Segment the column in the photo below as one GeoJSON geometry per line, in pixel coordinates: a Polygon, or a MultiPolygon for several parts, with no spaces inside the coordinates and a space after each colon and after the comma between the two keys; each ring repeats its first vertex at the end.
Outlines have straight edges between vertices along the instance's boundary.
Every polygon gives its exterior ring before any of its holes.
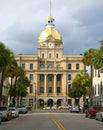
{"type": "Polygon", "coordinates": [[[44,87],[44,94],[47,94],[47,74],[45,74],[44,87]]]}
{"type": "Polygon", "coordinates": [[[56,95],[56,74],[54,74],[54,95],[56,95]]]}

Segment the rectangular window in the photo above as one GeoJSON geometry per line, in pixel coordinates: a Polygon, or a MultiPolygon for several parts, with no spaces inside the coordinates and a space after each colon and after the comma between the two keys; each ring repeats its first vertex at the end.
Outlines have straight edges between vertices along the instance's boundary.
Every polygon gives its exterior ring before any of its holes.
{"type": "Polygon", "coordinates": [[[71,64],[68,64],[68,69],[71,69],[71,64]]]}
{"type": "Polygon", "coordinates": [[[30,70],[33,69],[33,65],[34,64],[30,63],[30,70]]]}
{"type": "Polygon", "coordinates": [[[40,93],[44,93],[44,87],[40,87],[40,93]]]}
{"type": "Polygon", "coordinates": [[[60,87],[57,87],[57,93],[60,93],[60,87]]]}
{"type": "Polygon", "coordinates": [[[57,75],[57,81],[61,81],[61,75],[57,75]]]}
{"type": "Polygon", "coordinates": [[[49,87],[48,89],[48,93],[52,93],[52,87],[49,87]]]}
{"type": "Polygon", "coordinates": [[[33,84],[30,84],[30,93],[33,93],[33,84]]]}
{"type": "Polygon", "coordinates": [[[52,81],[52,75],[49,75],[48,77],[48,81],[52,81]]]}
{"type": "Polygon", "coordinates": [[[44,81],[44,75],[40,75],[40,81],[44,81]]]}
{"type": "Polygon", "coordinates": [[[71,80],[71,74],[68,74],[68,80],[71,80]]]}
{"type": "Polygon", "coordinates": [[[76,64],[76,70],[79,70],[79,64],[76,64]]]}
{"type": "Polygon", "coordinates": [[[48,68],[53,68],[53,64],[48,64],[48,68]]]}
{"type": "Polygon", "coordinates": [[[33,74],[30,74],[29,79],[32,80],[33,80],[33,74]]]}
{"type": "Polygon", "coordinates": [[[22,69],[25,69],[25,63],[22,64],[22,69]]]}

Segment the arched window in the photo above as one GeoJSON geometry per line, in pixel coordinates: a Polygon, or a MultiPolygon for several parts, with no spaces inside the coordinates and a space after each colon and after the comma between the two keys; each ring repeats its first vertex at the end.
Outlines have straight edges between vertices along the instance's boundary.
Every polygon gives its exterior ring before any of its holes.
{"type": "Polygon", "coordinates": [[[44,53],[42,53],[42,57],[44,60],[44,53]]]}
{"type": "Polygon", "coordinates": [[[51,53],[49,53],[49,57],[51,60],[51,53]]]}
{"type": "Polygon", "coordinates": [[[56,54],[56,58],[58,59],[58,54],[56,54]]]}

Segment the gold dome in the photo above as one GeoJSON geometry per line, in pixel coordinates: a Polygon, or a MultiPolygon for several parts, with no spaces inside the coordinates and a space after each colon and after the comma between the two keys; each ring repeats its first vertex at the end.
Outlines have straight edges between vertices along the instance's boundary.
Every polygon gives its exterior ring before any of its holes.
{"type": "Polygon", "coordinates": [[[54,20],[51,14],[48,18],[48,24],[46,26],[45,30],[42,32],[41,33],[38,39],[38,42],[42,42],[48,39],[49,36],[53,37],[55,40],[59,40],[62,41],[62,39],[60,35],[56,30],[54,27],[54,23],[53,25],[54,20]]]}
{"type": "Polygon", "coordinates": [[[62,39],[60,35],[54,28],[55,27],[49,26],[47,26],[45,30],[42,32],[41,33],[38,40],[40,42],[47,40],[48,37],[51,36],[56,40],[60,40],[61,42],[62,39]]]}

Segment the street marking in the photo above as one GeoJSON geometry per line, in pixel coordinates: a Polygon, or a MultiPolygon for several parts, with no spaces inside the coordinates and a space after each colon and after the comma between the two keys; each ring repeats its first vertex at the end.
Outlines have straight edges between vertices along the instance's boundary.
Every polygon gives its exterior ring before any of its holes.
{"type": "Polygon", "coordinates": [[[54,116],[50,113],[51,120],[55,123],[59,130],[67,130],[65,128],[54,116]]]}

